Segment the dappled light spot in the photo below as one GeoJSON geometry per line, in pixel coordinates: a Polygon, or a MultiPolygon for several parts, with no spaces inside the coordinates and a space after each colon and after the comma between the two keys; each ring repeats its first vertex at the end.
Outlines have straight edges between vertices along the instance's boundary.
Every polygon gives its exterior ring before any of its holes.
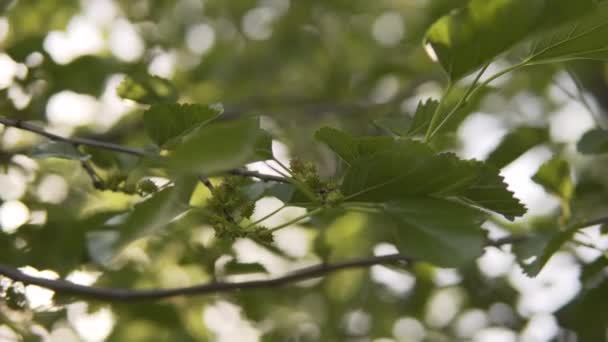
{"type": "Polygon", "coordinates": [[[487,328],[480,331],[476,333],[472,341],[475,342],[517,342],[517,336],[515,332],[506,328],[498,327],[490,327],[492,328],[487,328]]]}
{"type": "Polygon", "coordinates": [[[525,326],[521,333],[519,341],[524,342],[549,341],[553,341],[557,336],[560,328],[555,317],[555,316],[547,314],[539,314],[531,317],[527,324],[525,326]]]}
{"type": "Polygon", "coordinates": [[[50,174],[44,176],[40,182],[37,189],[37,194],[39,198],[42,202],[46,202],[56,204],[60,203],[67,197],[69,189],[68,190],[68,185],[64,178],[58,175],[54,174],[50,174]]]}
{"type": "Polygon", "coordinates": [[[62,126],[77,126],[86,125],[92,123],[99,111],[99,103],[95,97],[88,95],[81,94],[71,91],[61,91],[50,98],[47,105],[46,115],[51,124],[62,126]]]}
{"type": "Polygon", "coordinates": [[[362,310],[357,310],[346,313],[343,319],[343,324],[346,331],[348,335],[357,336],[364,336],[369,333],[372,326],[372,317],[367,313],[362,310]]]}
{"type": "Polygon", "coordinates": [[[372,33],[375,40],[380,44],[386,46],[393,46],[399,43],[404,38],[405,32],[404,18],[397,12],[386,12],[375,19],[372,28],[372,33]]]}
{"type": "Polygon", "coordinates": [[[5,202],[0,205],[0,227],[4,232],[9,233],[14,233],[17,229],[28,221],[30,217],[30,212],[28,207],[23,203],[19,201],[15,200],[10,200],[5,202]]]}
{"type": "MultiPolygon", "coordinates": [[[[25,294],[28,302],[28,306],[33,309],[48,309],[52,306],[54,291],[49,290],[35,285],[27,285],[25,288],[25,294]]],[[[58,279],[59,275],[55,272],[50,270],[38,270],[31,266],[28,266],[20,268],[22,272],[31,276],[48,279],[58,279]]]]}
{"type": "Polygon", "coordinates": [[[551,117],[550,126],[551,135],[554,141],[569,143],[575,143],[585,132],[594,127],[594,121],[588,112],[578,101],[570,100],[551,117]]]}
{"type": "Polygon", "coordinates": [[[215,334],[215,341],[222,342],[240,341],[241,342],[253,342],[259,340],[261,333],[247,320],[243,318],[240,307],[225,301],[218,301],[213,304],[205,307],[203,311],[203,320],[209,330],[215,334]]]}
{"type": "Polygon", "coordinates": [[[99,342],[103,341],[108,337],[112,330],[114,325],[114,316],[108,307],[104,307],[96,309],[92,312],[89,312],[89,305],[84,302],[76,302],[67,306],[67,318],[78,334],[87,341],[94,342],[99,342]]]}
{"type": "Polygon", "coordinates": [[[502,170],[501,174],[509,185],[509,189],[514,192],[516,197],[521,199],[528,209],[529,215],[541,215],[550,213],[558,207],[558,200],[544,191],[541,186],[532,181],[531,177],[535,174],[542,163],[551,157],[551,152],[547,147],[540,146],[530,150],[502,170]]]}
{"type": "Polygon", "coordinates": [[[509,277],[509,281],[513,287],[519,291],[520,295],[517,304],[517,310],[522,316],[527,317],[539,313],[553,313],[571,300],[581,290],[581,285],[579,277],[581,268],[572,255],[564,252],[558,252],[551,258],[540,273],[534,278],[530,278],[522,272],[520,267],[514,268],[509,277]]]}
{"type": "Polygon", "coordinates": [[[483,310],[477,309],[471,309],[461,313],[458,317],[455,323],[455,331],[458,337],[463,338],[471,338],[476,332],[481,330],[489,324],[487,314],[483,310]]]}
{"type": "Polygon", "coordinates": [[[0,52],[0,90],[8,87],[13,83],[13,78],[17,76],[18,68],[18,64],[8,55],[0,52]]]}
{"type": "Polygon", "coordinates": [[[445,327],[452,322],[452,321],[461,309],[464,302],[464,294],[462,289],[455,287],[437,289],[431,296],[427,304],[425,315],[425,320],[428,325],[437,328],[445,327]]]}
{"type": "Polygon", "coordinates": [[[372,280],[384,285],[395,294],[401,296],[411,291],[416,283],[416,278],[410,273],[406,271],[397,271],[387,267],[376,265],[377,266],[372,266],[370,271],[372,280]]]}
{"type": "Polygon", "coordinates": [[[515,257],[512,253],[506,252],[501,249],[490,247],[491,248],[486,248],[484,253],[481,257],[477,259],[477,266],[484,275],[490,278],[494,278],[506,275],[511,270],[515,263],[515,257]]]}
{"type": "Polygon", "coordinates": [[[10,27],[9,22],[6,17],[0,17],[0,43],[4,41],[8,35],[10,27]]]}
{"type": "Polygon", "coordinates": [[[393,99],[398,92],[400,83],[399,78],[394,75],[386,75],[378,80],[370,95],[371,101],[375,103],[385,103],[393,99]]]}
{"type": "Polygon", "coordinates": [[[422,323],[416,319],[412,317],[401,317],[394,323],[392,331],[393,335],[397,340],[402,341],[410,341],[414,342],[423,341],[426,336],[426,330],[422,323]]]}
{"type": "Polygon", "coordinates": [[[173,76],[175,69],[177,56],[172,52],[164,52],[164,51],[157,54],[150,63],[148,67],[148,73],[151,75],[169,79],[173,76]]]}
{"type": "Polygon", "coordinates": [[[268,7],[257,7],[248,11],[242,18],[242,30],[249,39],[256,40],[265,40],[270,38],[272,34],[272,25],[278,14],[275,9],[268,7]]]}
{"type": "Polygon", "coordinates": [[[451,286],[459,284],[462,280],[462,276],[460,274],[457,269],[441,268],[436,268],[433,275],[433,280],[437,287],[444,287],[451,286]]]}
{"type": "Polygon", "coordinates": [[[190,27],[186,33],[186,44],[188,48],[191,51],[196,54],[202,55],[206,53],[214,46],[215,40],[215,31],[211,25],[205,23],[201,23],[190,27]]]}
{"type": "Polygon", "coordinates": [[[3,189],[0,192],[0,199],[7,201],[12,200],[20,199],[25,193],[27,189],[27,180],[24,174],[20,171],[14,168],[9,168],[7,173],[0,174],[0,189],[3,189]]]}
{"type": "Polygon", "coordinates": [[[125,19],[121,18],[116,20],[112,26],[108,40],[109,46],[114,56],[126,62],[134,62],[141,58],[145,48],[145,44],[135,27],[135,26],[125,19]]]}
{"type": "Polygon", "coordinates": [[[44,48],[55,62],[59,64],[67,64],[78,57],[99,52],[105,47],[105,42],[100,28],[82,16],[75,16],[70,21],[65,31],[52,31],[48,33],[44,41],[44,48]]]}

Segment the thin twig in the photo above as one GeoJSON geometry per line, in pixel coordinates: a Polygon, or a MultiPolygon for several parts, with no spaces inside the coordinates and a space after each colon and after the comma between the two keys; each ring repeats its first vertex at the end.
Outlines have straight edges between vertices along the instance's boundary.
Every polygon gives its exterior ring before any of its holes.
{"type": "MultiPolygon", "coordinates": [[[[53,141],[58,141],[72,144],[75,146],[88,146],[117,152],[141,157],[154,155],[142,149],[133,148],[106,142],[93,139],[74,137],[65,137],[47,131],[43,128],[37,125],[20,120],[0,116],[0,123],[6,126],[28,131],[47,138],[53,141]]],[[[227,170],[228,175],[229,174],[245,177],[254,177],[264,181],[271,181],[288,183],[289,181],[281,177],[263,174],[253,171],[242,169],[227,170]]]]}
{"type": "Polygon", "coordinates": [[[7,126],[29,131],[54,141],[59,141],[77,145],[81,145],[95,147],[122,153],[138,156],[145,156],[150,154],[143,150],[105,142],[91,139],[74,137],[70,138],[64,137],[47,131],[42,127],[20,120],[0,116],[0,124],[7,126]]]}
{"type": "MultiPolygon", "coordinates": [[[[229,283],[225,282],[216,282],[188,287],[183,287],[164,289],[135,290],[118,288],[103,288],[80,285],[61,279],[56,280],[31,276],[26,274],[14,267],[0,264],[0,274],[14,281],[18,281],[28,285],[35,285],[52,290],[60,294],[106,301],[132,301],[155,300],[179,296],[189,296],[211,294],[249,289],[273,288],[295,282],[320,277],[335,272],[347,269],[369,267],[374,265],[404,263],[411,265],[416,260],[401,254],[392,254],[383,256],[376,256],[345,261],[331,264],[323,263],[297,270],[280,277],[270,279],[229,283]]],[[[486,246],[498,247],[503,245],[517,243],[523,241],[528,237],[521,236],[511,236],[487,242],[486,246]]],[[[608,216],[594,220],[590,220],[577,225],[579,229],[600,224],[608,224],[608,216]]]]}
{"type": "Polygon", "coordinates": [[[87,174],[90,178],[95,189],[101,190],[105,190],[105,185],[102,179],[96,172],[91,164],[88,160],[81,160],[81,165],[87,174]]]}
{"type": "Polygon", "coordinates": [[[134,290],[118,288],[103,288],[80,285],[61,279],[48,279],[28,275],[13,267],[0,264],[0,274],[13,280],[29,285],[34,285],[49,289],[63,295],[68,295],[106,301],[132,301],[155,300],[178,296],[189,296],[230,292],[247,289],[273,288],[300,281],[320,277],[335,272],[347,269],[368,267],[380,264],[412,263],[413,259],[400,254],[390,254],[392,255],[376,256],[346,261],[330,264],[323,263],[297,270],[280,277],[269,279],[229,283],[225,282],[217,282],[188,287],[183,287],[164,289],[150,289],[134,290]]]}

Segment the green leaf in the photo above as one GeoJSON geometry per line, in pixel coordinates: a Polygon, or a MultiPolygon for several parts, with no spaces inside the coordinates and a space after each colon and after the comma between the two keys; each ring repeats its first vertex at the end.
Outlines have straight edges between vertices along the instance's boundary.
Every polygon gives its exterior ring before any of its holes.
{"type": "Polygon", "coordinates": [[[420,101],[418,104],[412,123],[408,132],[408,135],[424,134],[427,130],[429,126],[433,116],[439,106],[439,102],[432,99],[428,99],[424,102],[420,101]]]}
{"type": "Polygon", "coordinates": [[[350,165],[361,157],[373,154],[378,151],[388,148],[395,142],[391,137],[369,137],[355,138],[351,135],[342,131],[328,127],[323,127],[315,133],[315,138],[324,143],[337,154],[345,162],[350,165]]]}
{"type": "MultiPolygon", "coordinates": [[[[490,89],[489,87],[483,87],[479,90],[470,98],[456,110],[452,113],[453,108],[458,105],[462,97],[465,96],[466,89],[462,87],[452,87],[449,93],[445,95],[443,103],[437,113],[438,116],[437,125],[445,120],[445,121],[436,133],[445,133],[455,131],[466,118],[479,107],[481,100],[490,89]],[[448,114],[450,117],[446,118],[448,114]]],[[[428,129],[430,124],[439,104],[436,100],[429,99],[425,102],[419,102],[414,118],[409,131],[409,136],[424,135],[428,129]]]]}
{"type": "Polygon", "coordinates": [[[258,263],[241,263],[234,260],[230,260],[224,267],[224,273],[227,275],[241,274],[262,273],[269,273],[266,269],[262,264],[258,263]]]}
{"type": "Polygon", "coordinates": [[[164,146],[170,143],[176,138],[181,136],[197,128],[206,124],[215,119],[223,113],[223,108],[219,105],[179,104],[156,104],[151,106],[148,110],[144,112],[144,126],[148,135],[152,138],[157,145],[164,146]]]}
{"type": "Polygon", "coordinates": [[[384,210],[387,216],[393,219],[395,223],[395,233],[397,237],[397,246],[401,252],[416,259],[424,260],[443,267],[458,267],[469,263],[482,254],[485,242],[485,231],[480,227],[485,218],[485,214],[475,209],[450,201],[431,198],[423,198],[419,199],[409,199],[389,203],[384,206],[384,210]]]}
{"type": "Polygon", "coordinates": [[[410,129],[412,123],[412,119],[408,116],[402,116],[400,117],[387,117],[378,119],[373,121],[374,125],[386,131],[395,135],[403,137],[407,136],[410,129]]]}
{"type": "Polygon", "coordinates": [[[117,95],[125,99],[129,99],[140,103],[147,104],[169,103],[177,101],[177,92],[176,90],[169,80],[159,77],[150,75],[146,73],[126,76],[116,89],[117,95]]]}
{"type": "Polygon", "coordinates": [[[411,140],[393,141],[392,146],[369,156],[358,159],[346,172],[340,189],[348,201],[360,201],[381,202],[406,198],[430,196],[439,197],[457,197],[470,203],[499,213],[510,219],[525,214],[525,209],[507,188],[498,170],[477,161],[465,161],[450,153],[436,154],[428,145],[411,140]]]}
{"type": "Polygon", "coordinates": [[[134,205],[133,209],[124,217],[114,218],[123,221],[116,225],[105,225],[98,230],[87,233],[87,244],[90,256],[98,263],[105,264],[115,255],[118,250],[134,240],[159,232],[178,216],[186,212],[189,208],[189,200],[198,181],[197,177],[183,177],[175,180],[175,185],[164,189],[151,195],[148,199],[134,205]]]}
{"type": "Polygon", "coordinates": [[[600,129],[594,129],[585,133],[582,137],[577,144],[577,149],[580,153],[588,155],[608,153],[608,131],[600,129]]]}
{"type": "Polygon", "coordinates": [[[563,231],[557,230],[558,223],[554,223],[553,225],[539,230],[529,234],[523,241],[514,244],[513,248],[513,252],[517,255],[519,263],[526,274],[531,277],[537,276],[546,264],[555,253],[559,251],[564,244],[569,241],[580,228],[573,228],[563,231]]]}
{"type": "Polygon", "coordinates": [[[536,173],[532,178],[532,180],[543,187],[548,192],[566,201],[570,201],[574,192],[574,185],[571,178],[570,169],[568,162],[560,158],[554,158],[542,164],[536,173]]]}
{"type": "Polygon", "coordinates": [[[564,61],[578,59],[595,59],[604,60],[608,59],[608,43],[605,38],[608,34],[608,3],[604,3],[599,4],[594,10],[572,22],[566,24],[556,30],[544,34],[533,42],[527,61],[531,63],[543,63],[564,61]]]}
{"type": "Polygon", "coordinates": [[[357,160],[347,171],[341,187],[343,194],[352,201],[366,201],[379,202],[400,199],[405,197],[435,195],[452,195],[463,190],[475,181],[478,171],[474,165],[460,160],[453,154],[448,153],[436,155],[426,144],[410,140],[395,141],[391,148],[357,160]]]}
{"type": "Polygon", "coordinates": [[[260,135],[255,144],[255,155],[257,160],[268,160],[273,158],[272,143],[272,138],[271,134],[265,131],[261,130],[260,135]]]}
{"type": "Polygon", "coordinates": [[[593,9],[594,0],[582,0],[578,1],[564,0],[471,0],[467,7],[455,11],[441,18],[431,26],[426,35],[426,45],[433,50],[439,62],[452,80],[457,80],[490,62],[497,56],[516,44],[545,29],[551,28],[576,18],[593,9]]]}
{"type": "Polygon", "coordinates": [[[261,159],[256,153],[256,146],[264,133],[259,127],[258,119],[244,119],[234,121],[217,123],[200,127],[186,136],[182,144],[178,145],[175,149],[165,160],[168,166],[173,170],[177,172],[210,174],[236,168],[253,161],[261,159]]]}
{"type": "Polygon", "coordinates": [[[566,306],[557,312],[560,325],[575,332],[579,341],[601,341],[606,339],[606,328],[608,325],[608,305],[606,305],[606,298],[608,298],[608,281],[605,277],[601,277],[593,283],[589,284],[584,284],[581,292],[566,306]]]}
{"type": "Polygon", "coordinates": [[[508,188],[503,178],[499,173],[499,170],[489,165],[476,161],[469,162],[476,164],[479,171],[478,176],[474,183],[459,195],[462,200],[475,205],[501,214],[509,220],[522,216],[526,213],[526,209],[508,188]]]}
{"type": "Polygon", "coordinates": [[[559,251],[565,243],[572,241],[574,235],[582,229],[589,227],[585,224],[586,220],[572,221],[568,229],[558,230],[560,223],[554,218],[547,218],[532,223],[533,230],[525,234],[522,239],[513,245],[513,251],[516,255],[519,263],[526,274],[533,277],[539,274],[543,268],[553,255],[559,251]]]}
{"type": "Polygon", "coordinates": [[[547,128],[541,127],[521,126],[508,134],[502,139],[500,143],[488,157],[486,162],[500,169],[508,165],[530,149],[549,140],[549,133],[547,128]]]}
{"type": "Polygon", "coordinates": [[[58,158],[72,160],[86,160],[90,157],[80,152],[73,144],[62,142],[47,142],[36,146],[29,155],[33,158],[41,159],[48,158],[58,158]]]}

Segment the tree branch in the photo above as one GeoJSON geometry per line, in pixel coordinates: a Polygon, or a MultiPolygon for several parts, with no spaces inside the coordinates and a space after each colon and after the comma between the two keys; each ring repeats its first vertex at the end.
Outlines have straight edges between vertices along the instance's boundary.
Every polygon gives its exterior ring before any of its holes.
{"type": "Polygon", "coordinates": [[[7,126],[16,128],[34,133],[47,138],[53,141],[58,141],[78,145],[89,146],[113,151],[138,156],[145,156],[149,154],[143,150],[105,142],[91,139],[74,137],[70,138],[64,137],[47,131],[41,127],[18,119],[14,119],[0,116],[0,124],[7,126]]]}
{"type": "Polygon", "coordinates": [[[375,265],[383,264],[414,263],[412,258],[399,254],[388,255],[357,259],[331,264],[323,263],[297,270],[280,277],[264,280],[247,281],[230,283],[226,282],[217,282],[188,287],[183,287],[163,289],[150,289],[134,290],[118,288],[103,288],[80,285],[61,279],[56,280],[37,277],[28,275],[17,269],[10,266],[0,264],[0,274],[15,281],[21,282],[28,285],[34,285],[49,289],[63,295],[68,295],[106,301],[133,301],[156,300],[178,296],[187,296],[200,295],[224,292],[232,292],[247,289],[273,288],[299,281],[320,277],[335,272],[348,269],[369,267],[375,265]]]}
{"type": "MultiPolygon", "coordinates": [[[[106,142],[93,139],[74,137],[65,137],[46,131],[43,127],[20,120],[0,116],[0,123],[6,126],[28,131],[47,138],[53,141],[65,142],[77,146],[88,146],[112,151],[141,157],[153,155],[144,150],[106,142]]],[[[271,181],[287,183],[289,181],[282,177],[272,175],[268,175],[257,172],[244,169],[236,169],[227,171],[228,174],[245,177],[252,177],[257,178],[263,181],[271,181]]]]}
{"type": "MultiPolygon", "coordinates": [[[[183,287],[163,289],[148,289],[136,290],[117,288],[103,288],[80,285],[61,279],[55,280],[37,277],[28,275],[13,267],[0,264],[0,275],[25,284],[38,286],[49,289],[61,294],[106,301],[133,301],[156,300],[179,296],[187,296],[211,294],[225,292],[232,292],[247,289],[273,288],[300,281],[320,277],[335,272],[348,269],[369,267],[375,265],[405,263],[411,265],[416,260],[401,254],[389,254],[391,255],[378,256],[349,260],[331,264],[323,263],[294,271],[283,276],[265,280],[259,280],[229,283],[230,282],[216,282],[188,287],[183,287]]],[[[503,245],[517,243],[525,240],[527,236],[516,235],[488,241],[486,246],[499,247],[503,245]]],[[[608,224],[608,217],[587,221],[577,225],[578,229],[601,224],[608,224]]]]}

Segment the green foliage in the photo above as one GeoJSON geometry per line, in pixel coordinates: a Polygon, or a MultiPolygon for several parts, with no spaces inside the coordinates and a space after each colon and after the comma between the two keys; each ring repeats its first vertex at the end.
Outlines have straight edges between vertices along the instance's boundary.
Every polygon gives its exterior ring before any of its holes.
{"type": "Polygon", "coordinates": [[[430,198],[422,199],[404,199],[399,201],[387,203],[384,208],[384,213],[394,221],[394,227],[398,247],[403,251],[414,257],[445,267],[456,267],[465,265],[481,255],[485,241],[485,233],[480,227],[481,223],[485,220],[485,216],[481,211],[449,201],[430,198]]]}
{"type": "Polygon", "coordinates": [[[152,76],[145,74],[147,75],[127,76],[125,77],[117,88],[116,91],[119,96],[123,98],[128,99],[145,104],[171,103],[177,100],[177,94],[176,90],[170,81],[156,76],[152,76]]]}
{"type": "Polygon", "coordinates": [[[70,330],[88,340],[80,319],[84,315],[111,322],[106,341],[209,341],[229,331],[216,324],[219,316],[240,335],[222,338],[277,341],[408,340],[403,326],[420,326],[428,341],[475,340],[497,328],[524,338],[537,327],[537,313],[554,315],[560,328],[570,328],[580,341],[600,341],[606,333],[605,311],[608,219],[607,132],[604,127],[608,81],[606,70],[608,2],[595,0],[263,1],[131,1],[0,1],[3,76],[0,80],[0,271],[0,320],[0,331],[10,339],[56,338],[70,330]],[[553,292],[552,261],[569,259],[557,279],[561,284],[583,284],[579,293],[553,301],[554,310],[527,306],[528,292],[538,288],[547,299],[553,292]],[[43,280],[57,286],[53,298],[39,308],[18,268],[29,274],[93,282],[88,298],[78,295],[90,287],[75,287],[63,281],[43,280]],[[542,207],[525,188],[527,167],[542,156],[548,159],[530,179],[559,201],[560,208],[542,207]],[[471,313],[491,319],[491,329],[471,332],[461,329],[471,313]],[[131,302],[133,294],[174,296],[159,302],[131,302]],[[513,267],[488,269],[497,256],[518,260],[513,267]],[[584,135],[579,131],[592,113],[595,122],[584,135]],[[576,94],[563,81],[565,70],[575,83],[576,94]],[[97,300],[103,294],[114,296],[112,304],[97,300]],[[439,304],[448,297],[453,305],[444,311],[439,304]],[[508,322],[494,313],[510,311],[508,322]],[[521,269],[530,279],[519,279],[521,269]]]}
{"type": "Polygon", "coordinates": [[[267,140],[259,127],[258,119],[242,119],[237,121],[217,123],[200,127],[185,136],[182,143],[171,151],[164,161],[169,168],[176,172],[210,174],[235,168],[258,159],[257,154],[259,140],[267,140]]]}
{"type": "Polygon", "coordinates": [[[608,152],[608,131],[601,129],[594,129],[585,133],[579,141],[577,145],[577,149],[580,153],[585,154],[593,155],[594,154],[600,154],[608,152]]]}
{"type": "Polygon", "coordinates": [[[571,200],[573,194],[574,188],[573,182],[570,175],[570,167],[567,161],[560,158],[554,158],[543,164],[532,178],[535,182],[542,186],[547,191],[567,201],[571,200]]]}
{"type": "Polygon", "coordinates": [[[508,165],[530,149],[549,140],[549,132],[547,128],[537,127],[523,126],[517,128],[505,136],[500,143],[491,153],[486,160],[488,164],[490,164],[500,169],[508,165]]]}
{"type": "Polygon", "coordinates": [[[411,140],[385,138],[381,139],[372,137],[354,138],[346,134],[325,128],[317,132],[317,138],[325,139],[336,152],[351,164],[345,173],[341,189],[346,201],[382,202],[396,200],[431,196],[438,197],[456,197],[493,211],[500,213],[509,218],[523,215],[526,209],[511,195],[497,170],[480,162],[462,160],[450,153],[437,154],[428,145],[411,140]]]}
{"type": "Polygon", "coordinates": [[[184,136],[189,132],[197,129],[215,119],[222,114],[223,110],[220,106],[205,106],[190,104],[157,104],[152,106],[144,112],[144,125],[147,133],[156,144],[163,147],[176,142],[173,140],[184,136]]]}
{"type": "Polygon", "coordinates": [[[530,63],[542,63],[571,60],[576,59],[597,59],[606,60],[608,57],[608,45],[604,38],[608,32],[608,3],[600,3],[590,13],[562,26],[556,30],[548,32],[534,41],[528,59],[530,63]]]}
{"type": "Polygon", "coordinates": [[[472,0],[468,6],[440,19],[431,26],[427,33],[426,40],[444,69],[452,80],[457,80],[487,63],[517,43],[523,41],[537,33],[573,19],[582,14],[594,9],[594,1],[586,0],[573,2],[565,0],[548,1],[544,0],[511,0],[507,1],[499,0],[472,0]]]}

